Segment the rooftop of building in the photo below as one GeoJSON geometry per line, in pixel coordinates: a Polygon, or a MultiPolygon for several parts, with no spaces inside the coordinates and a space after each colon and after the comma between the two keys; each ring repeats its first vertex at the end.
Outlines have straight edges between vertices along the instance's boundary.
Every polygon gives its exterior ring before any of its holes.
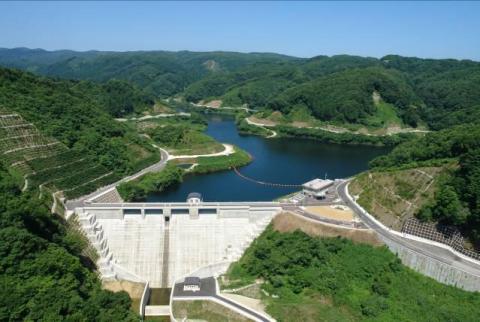
{"type": "Polygon", "coordinates": [[[335,182],[329,179],[321,179],[317,178],[303,184],[302,186],[305,188],[313,190],[320,190],[324,189],[328,187],[334,183],[335,182]]]}
{"type": "Polygon", "coordinates": [[[202,199],[202,195],[201,194],[196,192],[191,192],[193,193],[189,193],[187,197],[187,201],[189,199],[196,198],[201,200],[202,199]]]}
{"type": "Polygon", "coordinates": [[[200,286],[201,282],[201,281],[199,277],[189,276],[190,277],[186,277],[184,281],[184,285],[193,285],[200,286]]]}

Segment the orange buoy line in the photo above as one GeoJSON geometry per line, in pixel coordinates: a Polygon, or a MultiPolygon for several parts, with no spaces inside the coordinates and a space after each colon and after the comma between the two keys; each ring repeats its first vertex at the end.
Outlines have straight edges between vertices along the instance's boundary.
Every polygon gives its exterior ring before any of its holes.
{"type": "Polygon", "coordinates": [[[248,181],[254,182],[254,183],[267,186],[278,187],[300,187],[303,185],[293,184],[286,184],[272,183],[256,180],[252,178],[246,176],[239,172],[236,167],[233,167],[234,172],[240,177],[248,181]]]}

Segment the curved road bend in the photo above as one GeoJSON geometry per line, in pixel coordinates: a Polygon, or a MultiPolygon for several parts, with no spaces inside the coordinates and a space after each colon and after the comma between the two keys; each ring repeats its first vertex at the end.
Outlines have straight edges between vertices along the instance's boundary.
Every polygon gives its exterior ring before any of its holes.
{"type": "Polygon", "coordinates": [[[349,181],[345,181],[338,186],[337,190],[340,197],[344,200],[345,204],[355,211],[355,212],[364,222],[368,226],[374,230],[384,238],[401,245],[415,252],[429,257],[474,275],[480,276],[480,265],[469,261],[457,256],[452,252],[446,249],[433,245],[400,237],[394,234],[382,227],[365,215],[356,203],[350,201],[347,195],[347,186],[349,181]]]}

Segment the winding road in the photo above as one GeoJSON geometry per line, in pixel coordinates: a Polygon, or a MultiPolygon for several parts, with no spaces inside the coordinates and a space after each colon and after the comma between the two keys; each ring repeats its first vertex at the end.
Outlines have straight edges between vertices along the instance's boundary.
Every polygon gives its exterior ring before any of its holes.
{"type": "Polygon", "coordinates": [[[278,135],[277,132],[269,128],[268,129],[268,125],[262,123],[258,123],[254,121],[250,120],[247,116],[245,119],[248,124],[256,126],[262,128],[267,131],[271,132],[271,135],[270,135],[265,138],[272,138],[277,136],[278,135]]]}
{"type": "Polygon", "coordinates": [[[169,160],[178,159],[184,159],[200,157],[208,157],[223,156],[233,154],[235,151],[234,146],[229,144],[223,144],[225,148],[223,151],[216,153],[200,155],[173,155],[169,154],[166,150],[160,147],[155,144],[151,144],[160,151],[161,157],[160,161],[143,169],[136,173],[132,175],[126,177],[116,182],[106,186],[102,187],[91,193],[87,195],[73,200],[69,200],[65,202],[66,209],[71,211],[78,207],[82,207],[86,201],[90,201],[95,199],[104,194],[112,190],[120,184],[129,181],[134,180],[148,173],[153,172],[158,172],[162,170],[166,165],[169,160]]]}
{"type": "Polygon", "coordinates": [[[451,266],[468,273],[475,275],[480,276],[480,265],[473,260],[468,260],[459,256],[451,250],[431,244],[413,240],[398,236],[398,232],[394,232],[375,221],[361,209],[357,203],[352,200],[348,193],[348,179],[337,187],[337,192],[346,205],[350,207],[367,226],[374,230],[384,239],[399,244],[412,251],[434,259],[438,261],[451,266]]]}

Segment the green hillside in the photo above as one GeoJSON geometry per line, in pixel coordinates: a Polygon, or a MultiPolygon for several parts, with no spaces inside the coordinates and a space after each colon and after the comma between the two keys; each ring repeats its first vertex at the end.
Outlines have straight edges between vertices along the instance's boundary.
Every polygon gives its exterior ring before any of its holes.
{"type": "Polygon", "coordinates": [[[261,290],[256,297],[261,299],[266,306],[266,311],[278,321],[476,321],[480,308],[480,294],[464,291],[451,286],[441,284],[402,265],[399,259],[385,247],[376,248],[365,244],[355,244],[349,240],[341,238],[324,238],[312,237],[299,230],[294,232],[282,233],[269,226],[250,246],[239,261],[231,265],[224,279],[224,287],[238,288],[262,280],[261,290]]]}
{"type": "Polygon", "coordinates": [[[372,91],[378,91],[385,102],[391,104],[396,115],[407,126],[425,125],[435,130],[480,119],[480,63],[466,60],[440,59],[422,59],[389,55],[380,59],[345,55],[299,58],[267,53],[203,52],[177,52],[155,51],[117,52],[91,51],[87,52],[30,50],[23,48],[10,49],[0,49],[0,65],[21,68],[45,75],[104,82],[115,79],[129,82],[148,94],[138,94],[165,97],[180,95],[192,102],[214,99],[221,99],[224,106],[239,106],[245,104],[258,110],[266,107],[286,113],[301,106],[307,107],[313,116],[322,121],[356,124],[379,127],[371,99],[372,91]]]}
{"type": "Polygon", "coordinates": [[[193,83],[184,91],[186,99],[194,102],[204,99],[221,99],[226,106],[239,106],[245,104],[257,108],[266,107],[286,113],[301,106],[306,106],[318,120],[376,125],[368,120],[374,113],[371,97],[373,91],[377,90],[385,102],[392,104],[396,114],[404,124],[415,127],[424,122],[433,129],[439,129],[480,119],[480,84],[480,63],[469,61],[447,60],[433,60],[392,56],[387,56],[379,60],[375,59],[343,55],[330,57],[321,56],[309,59],[299,59],[286,62],[259,65],[233,72],[215,74],[193,83]]]}
{"type": "Polygon", "coordinates": [[[385,221],[389,224],[407,215],[414,215],[424,221],[433,221],[458,227],[471,241],[475,247],[479,247],[480,235],[480,128],[477,124],[469,124],[430,133],[423,137],[413,139],[399,145],[389,154],[372,160],[370,164],[371,170],[368,174],[361,174],[352,185],[352,193],[361,195],[359,201],[362,205],[376,213],[372,207],[384,207],[377,213],[380,217],[386,214],[385,221]],[[413,203],[407,208],[404,201],[413,203]],[[385,195],[384,189],[389,190],[389,194],[385,195]],[[392,215],[401,217],[392,219],[392,215]],[[378,184],[371,183],[376,180],[378,184]]]}
{"type": "Polygon", "coordinates": [[[98,82],[105,82],[111,79],[119,79],[128,81],[141,87],[151,94],[162,96],[170,96],[180,92],[189,84],[213,73],[236,70],[252,64],[264,62],[288,61],[294,58],[282,55],[265,53],[254,53],[246,54],[230,52],[195,52],[183,51],[179,52],[157,51],[112,52],[90,51],[86,52],[64,51],[47,51],[39,49],[31,50],[23,48],[0,49],[0,65],[25,69],[49,76],[57,76],[62,78],[91,80],[98,82]]]}
{"type": "Polygon", "coordinates": [[[40,185],[46,185],[53,191],[61,190],[66,192],[66,197],[75,197],[93,190],[102,185],[112,182],[125,175],[139,170],[159,160],[159,152],[126,125],[115,121],[107,111],[111,101],[121,101],[122,97],[117,95],[117,91],[108,90],[109,85],[117,86],[110,82],[101,86],[86,82],[54,80],[11,69],[0,68],[0,90],[1,132],[4,137],[0,149],[2,153],[1,162],[8,167],[13,166],[22,175],[29,177],[30,188],[40,185]]]}
{"type": "Polygon", "coordinates": [[[378,92],[385,101],[394,105],[403,110],[419,102],[414,93],[403,78],[401,74],[376,67],[377,68],[354,69],[328,75],[292,88],[285,91],[277,98],[268,104],[271,109],[287,112],[294,107],[299,106],[308,108],[316,118],[327,121],[333,121],[349,123],[366,123],[367,118],[374,115],[376,111],[372,97],[373,92],[378,92]]]}
{"type": "Polygon", "coordinates": [[[93,269],[94,263],[83,253],[88,244],[84,237],[71,227],[71,223],[67,223],[56,215],[51,214],[45,205],[45,200],[39,199],[36,194],[20,190],[21,183],[9,174],[0,163],[0,272],[0,282],[2,286],[0,294],[0,321],[138,321],[136,314],[130,310],[131,300],[126,292],[113,293],[102,289],[96,273],[93,269]]]}

